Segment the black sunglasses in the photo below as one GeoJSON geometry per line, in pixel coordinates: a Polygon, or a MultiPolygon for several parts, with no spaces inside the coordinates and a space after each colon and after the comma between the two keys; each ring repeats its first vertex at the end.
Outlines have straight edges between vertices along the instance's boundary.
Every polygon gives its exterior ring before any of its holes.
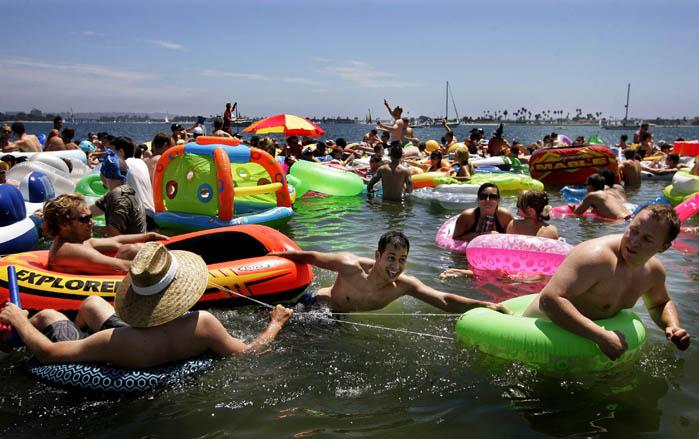
{"type": "Polygon", "coordinates": [[[485,201],[486,200],[499,200],[499,198],[500,198],[498,194],[490,193],[482,193],[478,195],[478,199],[481,200],[485,201]]]}
{"type": "Polygon", "coordinates": [[[73,217],[72,219],[79,221],[81,223],[86,224],[90,222],[92,220],[93,216],[92,214],[85,214],[85,215],[73,217]]]}

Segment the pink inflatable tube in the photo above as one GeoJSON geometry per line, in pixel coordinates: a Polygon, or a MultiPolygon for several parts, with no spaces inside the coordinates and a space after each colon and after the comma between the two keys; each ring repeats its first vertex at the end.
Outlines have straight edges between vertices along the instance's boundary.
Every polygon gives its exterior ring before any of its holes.
{"type": "Polygon", "coordinates": [[[696,193],[693,197],[689,198],[682,203],[678,205],[674,208],[681,222],[685,222],[686,221],[698,213],[699,213],[699,193],[696,193]]]}
{"type": "Polygon", "coordinates": [[[507,234],[488,234],[478,236],[469,242],[467,249],[467,258],[470,266],[475,269],[486,270],[499,270],[512,274],[533,273],[551,276],[556,270],[573,247],[563,241],[525,235],[507,234]]]}
{"type": "MultiPolygon", "coordinates": [[[[589,210],[584,213],[579,215],[574,213],[574,211],[567,205],[553,207],[551,213],[551,218],[558,219],[566,217],[580,217],[594,219],[604,221],[619,221],[620,219],[609,218],[601,216],[600,215],[589,210]]],[[[630,203],[625,203],[625,207],[630,211],[634,210],[636,206],[630,203]]]]}
{"type": "Polygon", "coordinates": [[[454,240],[452,237],[456,221],[460,215],[457,215],[450,218],[441,225],[437,232],[435,239],[436,245],[447,250],[456,252],[465,253],[468,245],[468,241],[454,240]]]}

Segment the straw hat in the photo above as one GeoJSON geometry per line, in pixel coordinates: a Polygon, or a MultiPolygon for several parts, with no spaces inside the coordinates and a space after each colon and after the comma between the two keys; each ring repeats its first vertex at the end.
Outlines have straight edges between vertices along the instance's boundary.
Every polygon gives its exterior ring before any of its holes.
{"type": "Polygon", "coordinates": [[[156,242],[149,242],[144,244],[133,260],[130,270],[120,284],[115,297],[115,307],[117,315],[124,321],[134,327],[151,327],[164,324],[179,317],[192,307],[204,293],[208,282],[208,269],[201,256],[185,251],[168,251],[163,244],[156,242]]]}

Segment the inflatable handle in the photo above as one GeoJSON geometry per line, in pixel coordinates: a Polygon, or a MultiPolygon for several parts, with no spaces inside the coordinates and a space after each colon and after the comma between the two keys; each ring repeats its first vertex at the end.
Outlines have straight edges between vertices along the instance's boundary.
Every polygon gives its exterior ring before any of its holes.
{"type": "Polygon", "coordinates": [[[689,198],[674,208],[679,218],[680,222],[684,223],[686,221],[698,213],[699,213],[699,192],[692,197],[689,198]]]}
{"type": "Polygon", "coordinates": [[[17,278],[16,269],[14,266],[8,266],[7,269],[10,298],[10,302],[21,308],[21,302],[19,294],[19,290],[17,282],[17,278]]]}

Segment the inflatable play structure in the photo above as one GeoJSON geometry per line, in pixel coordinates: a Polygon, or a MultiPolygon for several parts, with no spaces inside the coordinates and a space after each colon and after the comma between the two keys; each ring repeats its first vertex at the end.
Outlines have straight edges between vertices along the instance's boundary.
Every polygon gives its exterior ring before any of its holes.
{"type": "Polygon", "coordinates": [[[161,155],[153,176],[153,196],[156,223],[163,228],[188,231],[242,224],[260,224],[273,225],[287,222],[293,212],[291,208],[292,203],[286,179],[278,162],[267,153],[259,149],[238,144],[238,139],[213,138],[217,143],[210,143],[212,138],[200,136],[196,142],[174,146],[161,155]]]}
{"type": "Polygon", "coordinates": [[[530,159],[529,166],[531,176],[547,185],[584,185],[588,176],[599,172],[604,169],[609,169],[615,174],[617,183],[620,179],[617,160],[609,148],[602,146],[591,146],[541,149],[533,153],[530,159]]]}
{"type": "Polygon", "coordinates": [[[27,217],[27,209],[20,190],[13,186],[8,184],[0,184],[0,255],[27,251],[32,249],[38,241],[39,235],[33,220],[27,217]]]}
{"type": "Polygon", "coordinates": [[[464,313],[456,323],[456,338],[466,346],[475,346],[484,353],[510,361],[517,361],[539,370],[554,373],[575,374],[609,369],[617,365],[633,361],[637,356],[646,339],[645,329],[637,315],[630,310],[625,309],[610,318],[594,322],[609,331],[618,331],[624,334],[628,347],[627,351],[615,361],[610,360],[593,341],[575,334],[560,327],[546,318],[523,317],[522,314],[537,295],[526,295],[502,302],[515,313],[508,315],[484,308],[475,308],[464,313]]]}
{"type": "MultiPolygon", "coordinates": [[[[306,264],[299,264],[278,256],[266,256],[271,251],[299,250],[298,246],[282,233],[268,227],[257,225],[243,225],[234,227],[218,228],[176,236],[163,242],[170,250],[184,250],[199,253],[207,264],[209,272],[209,286],[197,305],[204,307],[249,305],[250,301],[241,296],[248,296],[268,303],[293,302],[313,279],[311,267],[306,264]]],[[[34,251],[10,255],[0,260],[0,302],[9,297],[9,283],[6,266],[12,265],[16,267],[21,299],[24,308],[30,310],[53,309],[68,311],[77,311],[82,300],[89,295],[98,295],[109,301],[113,300],[115,293],[124,274],[102,275],[71,274],[48,269],[48,251],[34,251]]]]}

